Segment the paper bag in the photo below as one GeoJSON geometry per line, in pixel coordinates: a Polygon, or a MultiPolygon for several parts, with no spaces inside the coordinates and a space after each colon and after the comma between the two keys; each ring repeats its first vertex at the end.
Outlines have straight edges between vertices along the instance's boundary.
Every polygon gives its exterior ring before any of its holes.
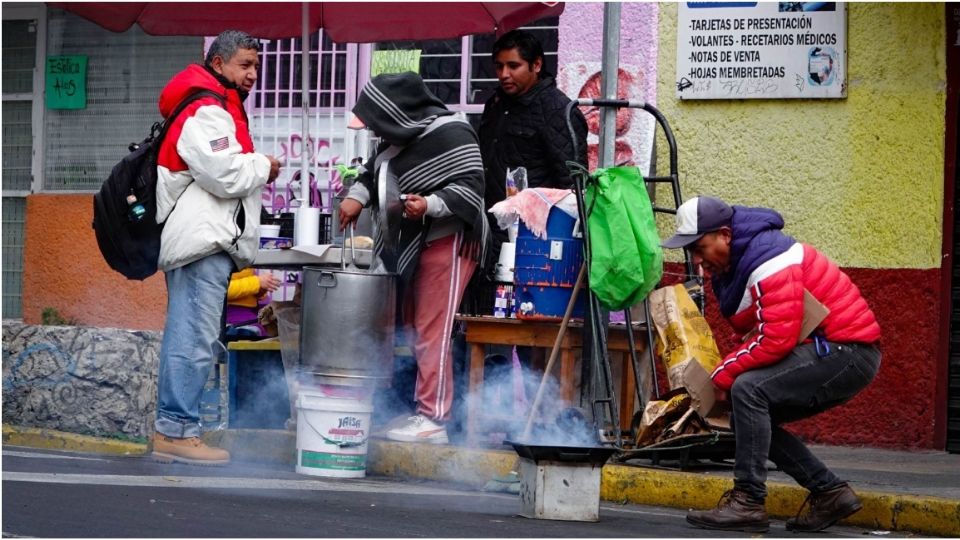
{"type": "Polygon", "coordinates": [[[694,407],[701,416],[708,416],[714,405],[715,397],[710,374],[722,359],[709,326],[683,285],[679,284],[654,290],[649,297],[652,320],[657,331],[656,350],[664,364],[670,388],[684,388],[690,394],[694,407]]]}
{"type": "Polygon", "coordinates": [[[652,400],[648,402],[642,415],[639,428],[637,429],[636,446],[641,447],[648,445],[657,441],[667,427],[674,423],[690,409],[691,398],[687,393],[679,389],[669,393],[659,400],[652,400]]]}

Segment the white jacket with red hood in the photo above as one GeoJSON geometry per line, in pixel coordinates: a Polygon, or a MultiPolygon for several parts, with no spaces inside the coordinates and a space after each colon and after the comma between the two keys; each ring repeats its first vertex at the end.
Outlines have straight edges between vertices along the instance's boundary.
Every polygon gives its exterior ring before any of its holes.
{"type": "Polygon", "coordinates": [[[258,224],[261,206],[261,192],[269,177],[270,162],[266,155],[255,153],[241,97],[236,88],[228,88],[202,66],[195,64],[174,76],[161,93],[159,103],[160,113],[167,118],[184,98],[201,89],[211,90],[225,97],[226,110],[215,97],[207,96],[192,102],[171,124],[158,155],[157,221],[164,224],[158,267],[164,271],[172,270],[223,250],[232,257],[239,270],[252,264],[258,248],[258,224]]]}

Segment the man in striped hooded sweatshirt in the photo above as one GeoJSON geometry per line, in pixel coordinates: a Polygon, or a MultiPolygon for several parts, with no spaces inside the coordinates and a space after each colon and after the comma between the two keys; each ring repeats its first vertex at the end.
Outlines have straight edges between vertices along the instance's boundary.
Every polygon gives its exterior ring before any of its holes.
{"type": "Polygon", "coordinates": [[[708,272],[722,315],[731,323],[741,344],[715,368],[711,378],[721,400],[729,393],[736,446],[733,490],[727,492],[714,510],[688,512],[687,521],[700,528],[762,532],[770,528],[764,504],[767,458],[811,492],[795,518],[786,521],[786,529],[801,532],[820,531],[863,508],[852,489],[817,459],[799,439],[781,426],[785,423],[806,418],[848,401],[872,381],[880,367],[880,329],[873,313],[851,279],[821,252],[782,233],[784,219],[774,210],[728,205],[717,198],[700,196],[686,201],[677,211],[677,233],[662,244],[667,248],[687,248],[694,262],[708,272]],[[830,312],[809,336],[800,336],[806,290],[830,312]]]}
{"type": "Polygon", "coordinates": [[[399,275],[398,297],[402,322],[414,332],[414,351],[418,368],[415,392],[416,414],[396,423],[385,433],[388,439],[407,442],[416,441],[443,444],[449,442],[444,423],[449,420],[453,399],[453,368],[450,340],[455,315],[467,283],[477,265],[482,264],[490,238],[490,230],[484,212],[484,172],[476,135],[467,121],[447,109],[441,100],[431,93],[417,73],[379,75],[364,86],[353,110],[355,121],[351,127],[368,127],[382,142],[371,166],[362,172],[339,208],[341,229],[356,220],[363,206],[387,204],[374,198],[376,183],[393,177],[405,199],[404,214],[399,234],[387,239],[378,234],[374,251],[388,269],[399,275]],[[396,242],[395,249],[384,250],[384,242],[396,242]]]}

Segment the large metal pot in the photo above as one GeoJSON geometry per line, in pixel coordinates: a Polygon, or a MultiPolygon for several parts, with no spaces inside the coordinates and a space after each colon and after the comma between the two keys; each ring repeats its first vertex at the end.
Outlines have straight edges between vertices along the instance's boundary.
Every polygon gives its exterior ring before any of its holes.
{"type": "Polygon", "coordinates": [[[372,384],[387,385],[392,375],[394,345],[396,302],[396,275],[380,271],[366,271],[352,267],[342,268],[305,267],[303,271],[302,312],[300,335],[300,364],[302,373],[312,375],[321,382],[354,386],[372,384]]]}

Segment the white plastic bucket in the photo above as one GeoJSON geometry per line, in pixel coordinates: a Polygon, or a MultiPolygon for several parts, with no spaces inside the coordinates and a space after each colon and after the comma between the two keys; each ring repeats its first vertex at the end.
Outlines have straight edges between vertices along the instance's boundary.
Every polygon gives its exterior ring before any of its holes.
{"type": "Polygon", "coordinates": [[[365,476],[367,453],[367,440],[370,433],[370,419],[373,408],[371,400],[361,395],[332,397],[325,391],[299,391],[297,399],[297,456],[296,473],[308,475],[331,477],[361,478],[365,476]]]}

